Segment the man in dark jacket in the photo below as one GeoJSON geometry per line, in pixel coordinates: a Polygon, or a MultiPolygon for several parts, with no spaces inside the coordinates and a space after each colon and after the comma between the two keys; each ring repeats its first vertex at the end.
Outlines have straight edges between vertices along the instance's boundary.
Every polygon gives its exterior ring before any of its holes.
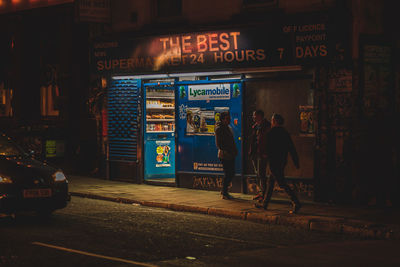
{"type": "Polygon", "coordinates": [[[230,123],[230,116],[229,112],[225,111],[220,114],[220,121],[216,124],[215,133],[215,137],[216,145],[218,149],[218,157],[221,161],[223,165],[224,175],[223,183],[223,187],[221,193],[223,199],[231,199],[232,197],[228,192],[228,187],[232,180],[234,176],[235,168],[235,158],[238,152],[234,139],[233,131],[229,125],[230,123]]]}
{"type": "Polygon", "coordinates": [[[253,164],[254,170],[257,176],[256,182],[260,189],[256,196],[252,199],[258,200],[262,200],[265,193],[266,187],[266,170],[268,162],[268,159],[266,150],[267,134],[271,127],[271,123],[264,118],[264,112],[261,110],[257,110],[253,112],[254,126],[253,124],[252,129],[250,144],[249,155],[251,159],[253,164]]]}
{"type": "Polygon", "coordinates": [[[273,114],[271,121],[271,129],[267,135],[267,142],[266,147],[270,165],[271,175],[268,180],[268,188],[262,204],[256,204],[256,207],[267,209],[267,207],[271,198],[274,186],[275,180],[277,181],[280,187],[284,189],[291,199],[293,208],[291,213],[297,213],[301,207],[301,205],[294,191],[286,183],[284,175],[284,170],[287,163],[288,154],[289,152],[296,168],[299,169],[299,158],[292,140],[289,133],[287,131],[283,126],[284,120],[282,116],[278,114],[273,114]]]}

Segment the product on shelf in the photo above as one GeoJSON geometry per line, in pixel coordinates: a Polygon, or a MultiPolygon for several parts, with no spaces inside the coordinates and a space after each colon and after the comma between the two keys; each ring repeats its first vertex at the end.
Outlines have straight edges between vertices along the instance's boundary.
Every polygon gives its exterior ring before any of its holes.
{"type": "Polygon", "coordinates": [[[174,121],[175,119],[175,95],[173,90],[167,89],[147,89],[146,94],[146,117],[147,121],[146,130],[148,132],[169,132],[174,131],[175,125],[174,121]]]}

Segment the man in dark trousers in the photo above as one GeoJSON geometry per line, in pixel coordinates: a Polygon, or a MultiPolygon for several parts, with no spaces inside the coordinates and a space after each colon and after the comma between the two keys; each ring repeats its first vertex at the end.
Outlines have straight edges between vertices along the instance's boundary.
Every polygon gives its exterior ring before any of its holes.
{"type": "Polygon", "coordinates": [[[230,116],[229,112],[225,111],[220,114],[220,121],[216,124],[215,133],[215,137],[216,145],[218,149],[218,157],[221,161],[223,165],[224,175],[223,183],[223,187],[221,193],[223,199],[232,199],[232,196],[228,192],[228,187],[232,180],[234,176],[235,170],[235,158],[238,152],[234,139],[232,128],[229,126],[230,122],[230,116]]]}
{"type": "Polygon", "coordinates": [[[301,205],[294,191],[286,183],[284,175],[284,170],[287,163],[288,153],[290,153],[293,162],[297,169],[300,169],[298,155],[290,135],[283,126],[284,122],[284,118],[278,114],[273,114],[271,121],[271,129],[267,135],[267,143],[266,147],[270,165],[271,175],[268,180],[268,188],[262,204],[256,203],[256,207],[267,209],[267,207],[271,198],[274,186],[275,180],[277,181],[280,187],[284,189],[291,199],[293,208],[290,212],[292,213],[296,213],[301,209],[301,205]]]}
{"type": "Polygon", "coordinates": [[[249,155],[251,159],[253,164],[254,170],[257,176],[256,181],[260,189],[256,196],[253,199],[261,201],[265,193],[266,187],[266,171],[268,160],[266,149],[266,140],[268,131],[271,129],[271,123],[264,118],[264,112],[261,110],[257,110],[253,112],[253,119],[254,123],[252,129],[250,144],[249,155]]]}

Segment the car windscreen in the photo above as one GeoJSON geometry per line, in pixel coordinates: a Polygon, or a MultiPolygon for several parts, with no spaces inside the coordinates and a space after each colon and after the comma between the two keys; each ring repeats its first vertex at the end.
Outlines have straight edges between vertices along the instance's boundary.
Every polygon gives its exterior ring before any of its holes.
{"type": "Polygon", "coordinates": [[[20,156],[24,154],[22,150],[14,143],[12,142],[10,138],[6,137],[7,136],[0,135],[0,156],[20,156]]]}

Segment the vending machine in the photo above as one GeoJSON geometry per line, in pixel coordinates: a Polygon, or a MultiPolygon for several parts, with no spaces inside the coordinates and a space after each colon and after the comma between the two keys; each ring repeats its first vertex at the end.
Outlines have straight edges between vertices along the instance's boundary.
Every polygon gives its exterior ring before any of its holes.
{"type": "Polygon", "coordinates": [[[144,179],[147,180],[170,179],[175,179],[175,92],[174,87],[168,86],[145,86],[144,94],[145,100],[145,110],[144,153],[144,179]]]}

